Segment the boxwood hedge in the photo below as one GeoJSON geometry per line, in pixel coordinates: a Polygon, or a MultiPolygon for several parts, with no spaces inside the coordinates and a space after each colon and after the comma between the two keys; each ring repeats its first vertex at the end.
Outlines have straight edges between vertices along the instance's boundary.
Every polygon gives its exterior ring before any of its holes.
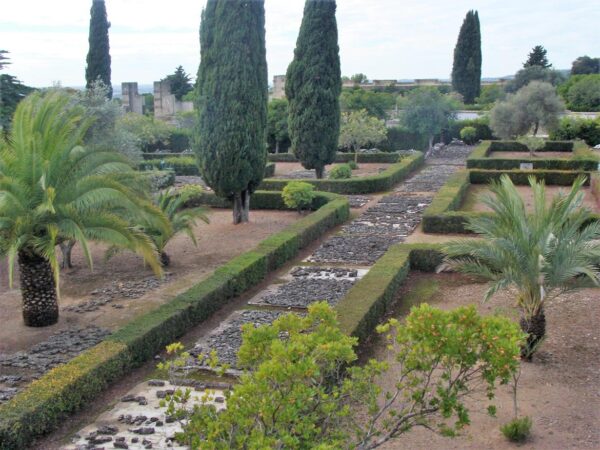
{"type": "Polygon", "coordinates": [[[36,437],[54,429],[68,416],[98,395],[108,384],[117,379],[133,367],[143,363],[194,326],[209,318],[213,313],[233,298],[263,280],[268,272],[280,266],[329,229],[346,221],[349,215],[348,199],[330,194],[320,193],[315,205],[321,205],[316,211],[292,224],[284,230],[265,239],[253,250],[240,255],[219,268],[208,278],[198,283],[169,302],[133,320],[110,336],[103,342],[87,350],[69,362],[50,371],[8,402],[0,406],[0,449],[5,450],[25,449],[36,437]]]}
{"type": "MultiPolygon", "coordinates": [[[[358,153],[358,163],[387,163],[392,164],[397,162],[401,156],[401,153],[389,152],[380,152],[376,153],[358,153]]],[[[298,162],[298,160],[293,153],[279,153],[277,154],[268,154],[268,160],[271,162],[298,162]]],[[[337,152],[334,163],[343,163],[355,160],[355,153],[349,153],[337,152]]]]}

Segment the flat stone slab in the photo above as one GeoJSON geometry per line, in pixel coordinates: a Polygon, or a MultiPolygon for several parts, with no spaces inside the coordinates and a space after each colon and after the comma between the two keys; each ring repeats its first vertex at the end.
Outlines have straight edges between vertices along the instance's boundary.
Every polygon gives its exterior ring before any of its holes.
{"type": "Polygon", "coordinates": [[[319,301],[327,301],[331,306],[335,306],[346,294],[354,284],[356,280],[341,279],[298,278],[288,283],[277,286],[274,292],[267,293],[255,301],[249,303],[251,304],[293,308],[306,308],[312,303],[319,301]]]}
{"type": "Polygon", "coordinates": [[[350,208],[354,208],[354,209],[363,207],[365,205],[371,200],[371,197],[366,196],[352,195],[347,195],[347,196],[349,203],[350,208]]]}
{"type": "Polygon", "coordinates": [[[324,263],[340,263],[358,265],[372,265],[385,253],[390,246],[398,242],[402,242],[404,238],[398,235],[373,235],[340,235],[334,236],[321,245],[308,259],[309,262],[324,263]]]}
{"type": "Polygon", "coordinates": [[[213,350],[216,351],[217,356],[221,364],[227,364],[234,369],[237,368],[237,354],[242,342],[242,326],[246,324],[251,324],[255,327],[270,324],[278,318],[288,312],[282,311],[254,310],[245,310],[241,311],[235,311],[207,336],[199,340],[190,353],[194,358],[190,363],[190,367],[196,367],[200,369],[209,369],[206,358],[213,350]]]}
{"type": "Polygon", "coordinates": [[[405,192],[409,193],[420,192],[436,192],[445,184],[449,177],[460,168],[456,166],[436,165],[427,167],[413,177],[401,184],[396,190],[396,192],[405,192]]]}
{"type": "MultiPolygon", "coordinates": [[[[152,381],[139,384],[125,396],[112,408],[98,417],[95,422],[85,427],[75,435],[71,444],[62,447],[63,450],[80,450],[126,448],[133,450],[152,449],[168,449],[181,450],[189,448],[177,444],[172,437],[178,432],[182,431],[181,424],[167,416],[159,404],[166,394],[185,387],[176,386],[166,381],[158,384],[154,379],[154,386],[152,381]],[[139,399],[144,401],[130,401],[131,398],[139,399]]],[[[219,411],[225,407],[223,390],[197,391],[192,388],[191,398],[187,405],[191,410],[194,405],[207,404],[213,404],[219,411]],[[210,397],[203,398],[208,392],[210,397]]]]}

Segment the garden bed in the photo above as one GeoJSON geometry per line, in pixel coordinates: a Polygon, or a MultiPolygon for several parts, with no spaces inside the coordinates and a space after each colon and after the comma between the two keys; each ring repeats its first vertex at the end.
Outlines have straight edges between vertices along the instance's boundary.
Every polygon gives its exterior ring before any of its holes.
{"type": "MultiPolygon", "coordinates": [[[[595,449],[600,441],[600,429],[597,425],[600,419],[600,397],[595,394],[600,387],[600,374],[597,357],[600,352],[600,331],[594,319],[600,315],[600,304],[597,300],[600,291],[596,289],[585,289],[564,296],[548,304],[546,311],[548,336],[532,363],[523,363],[518,395],[520,414],[531,416],[533,421],[532,438],[522,446],[528,449],[595,449]]],[[[451,309],[465,305],[474,304],[481,314],[502,314],[517,320],[518,315],[513,307],[514,299],[506,292],[500,293],[484,305],[480,302],[488,285],[458,274],[437,274],[411,272],[405,283],[394,295],[395,303],[388,316],[403,320],[411,306],[424,302],[443,309],[451,309]]],[[[480,393],[467,400],[472,422],[461,435],[453,439],[444,437],[418,427],[381,447],[385,449],[406,448],[427,450],[448,449],[489,449],[510,450],[517,447],[502,436],[498,427],[512,419],[512,398],[509,386],[500,386],[496,392],[497,418],[489,417],[485,412],[488,401],[484,393],[480,393]]],[[[364,353],[364,358],[377,356],[392,361],[383,341],[376,339],[364,353]]],[[[380,383],[391,390],[394,378],[388,375],[380,383]]]]}
{"type": "MultiPolygon", "coordinates": [[[[306,169],[298,162],[286,162],[282,163],[277,163],[273,179],[316,179],[315,171],[306,169]]],[[[361,163],[358,169],[352,171],[352,177],[361,177],[377,175],[389,168],[390,164],[386,163],[361,163]]],[[[330,165],[325,167],[325,177],[327,177],[330,170],[338,164],[334,165],[330,165]]]]}

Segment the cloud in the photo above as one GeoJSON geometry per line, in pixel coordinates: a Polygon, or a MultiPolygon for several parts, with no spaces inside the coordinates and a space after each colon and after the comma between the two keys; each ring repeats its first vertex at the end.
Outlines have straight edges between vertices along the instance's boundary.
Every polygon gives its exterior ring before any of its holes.
{"type": "MultiPolygon", "coordinates": [[[[516,72],[534,44],[547,47],[550,61],[558,68],[568,68],[576,57],[585,54],[596,56],[597,28],[600,6],[588,0],[528,0],[482,0],[478,1],[456,0],[451,3],[439,0],[338,0],[338,23],[342,73],[350,75],[361,71],[371,78],[447,78],[451,70],[452,54],[459,28],[468,9],[477,6],[482,28],[483,76],[501,76],[516,72]]],[[[198,28],[204,0],[107,0],[108,15],[112,24],[110,33],[113,82],[132,81],[148,83],[163,77],[180,64],[190,73],[195,74],[199,60],[198,28]]],[[[13,63],[8,70],[27,84],[41,86],[60,80],[66,85],[83,85],[91,0],[57,0],[46,2],[25,0],[20,2],[4,2],[0,19],[0,46],[10,51],[13,63]]],[[[267,50],[270,75],[283,74],[292,58],[305,0],[266,0],[267,50]]]]}

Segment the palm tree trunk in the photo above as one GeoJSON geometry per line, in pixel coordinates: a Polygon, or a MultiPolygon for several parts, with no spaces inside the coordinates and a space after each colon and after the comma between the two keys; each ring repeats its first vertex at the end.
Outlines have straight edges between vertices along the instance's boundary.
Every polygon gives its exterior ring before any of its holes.
{"type": "Polygon", "coordinates": [[[536,315],[529,317],[525,317],[521,318],[520,323],[521,328],[527,335],[526,343],[521,347],[521,357],[527,361],[531,361],[533,355],[545,337],[546,323],[545,314],[543,308],[540,308],[536,315]]]}
{"type": "Polygon", "coordinates": [[[18,261],[20,272],[20,276],[22,299],[22,309],[24,322],[26,326],[35,327],[42,327],[52,325],[58,322],[59,314],[56,287],[52,269],[49,261],[45,258],[32,252],[21,250],[18,255],[18,261]]]}

